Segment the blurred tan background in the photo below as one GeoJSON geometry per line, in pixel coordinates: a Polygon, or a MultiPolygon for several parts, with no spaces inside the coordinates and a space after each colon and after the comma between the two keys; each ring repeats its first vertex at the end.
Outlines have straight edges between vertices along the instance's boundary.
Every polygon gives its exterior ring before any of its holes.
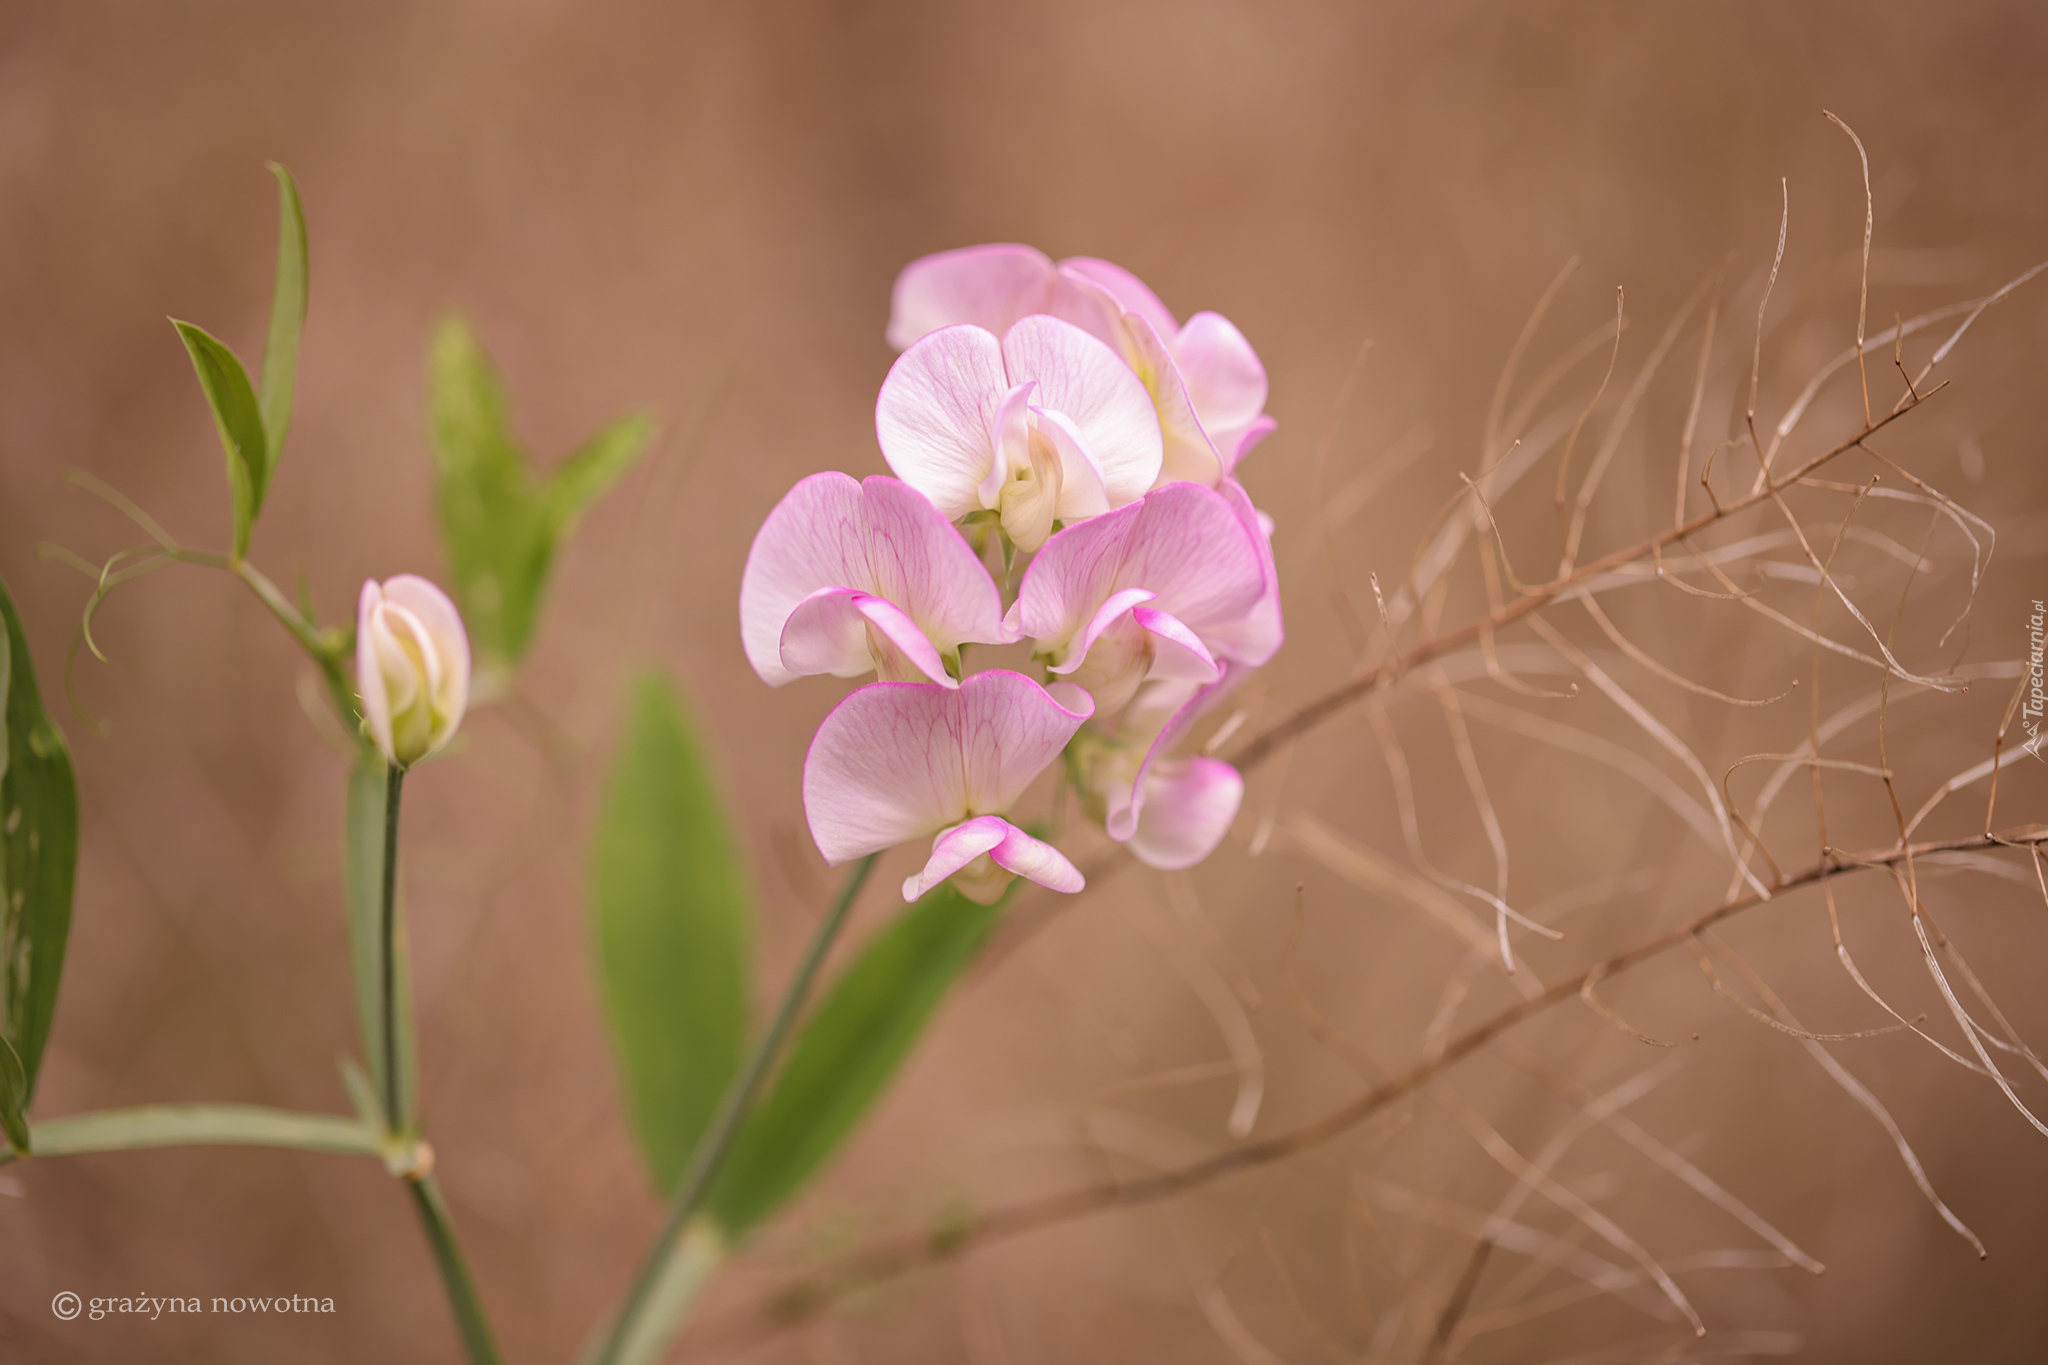
{"type": "MultiPolygon", "coordinates": [[[[1127,264],[1180,312],[1224,311],[1263,353],[1282,429],[1242,471],[1277,524],[1292,640],[1253,695],[1265,719],[1341,680],[1353,662],[1312,537],[1316,447],[1362,340],[1377,343],[1331,450],[1328,487],[1415,456],[1335,537],[1338,578],[1370,617],[1369,570],[1391,581],[1477,451],[1494,378],[1530,307],[1568,257],[1583,259],[1524,369],[1539,370],[1629,300],[1619,385],[1697,282],[1728,261],[1705,447],[1727,436],[1787,177],[1791,230],[1763,378],[1768,415],[1852,338],[1863,203],[1853,150],[1820,111],[1840,112],[1870,148],[1877,225],[1870,324],[1987,291],[2048,255],[2048,18],[2036,4],[1175,4],[165,4],[16,0],[0,9],[0,554],[51,695],[89,584],[35,550],[46,539],[99,559],[139,537],[63,476],[73,466],[106,478],[195,545],[226,539],[221,454],[167,313],[259,349],[275,238],[269,158],[297,173],[311,222],[313,285],[295,425],[253,552],[280,582],[303,570],[330,616],[369,574],[443,571],[429,516],[421,389],[426,330],[445,307],[467,309],[509,377],[522,434],[548,460],[626,406],[651,406],[668,435],[568,548],[522,690],[534,716],[479,714],[465,752],[420,774],[406,803],[426,1108],[446,1184],[512,1362],[565,1361],[620,1288],[659,1214],[626,1132],[596,1004],[580,896],[588,816],[630,670],[656,662],[687,683],[714,733],[763,889],[763,994],[784,972],[830,885],[802,830],[797,765],[832,684],[765,692],[741,657],[733,607],[744,549],[766,508],[805,472],[881,470],[871,430],[890,280],[919,253],[997,239],[1127,264]]],[[[1308,883],[1301,986],[1384,1067],[1411,1061],[1460,953],[1408,911],[1364,896],[1282,842],[1249,856],[1260,820],[1304,811],[1401,861],[1402,839],[1378,748],[1354,714],[1256,776],[1235,840],[1190,882],[1130,872],[1097,889],[963,990],[845,1158],[712,1297],[677,1358],[809,1362],[1193,1362],[1415,1359],[1470,1242],[1376,1208],[1397,1272],[1353,1205],[1360,1171],[1489,1210],[1510,1182],[1437,1107],[1191,1199],[1006,1243],[744,1352],[715,1331],[819,1252],[1012,1193],[1062,1189],[1144,1156],[1219,1148],[1232,1078],[1106,1091],[1228,1056],[1191,975],[1220,973],[1264,1050],[1263,1134],[1316,1115],[1360,1083],[1295,1017],[1283,973],[1296,882],[1308,883]]],[[[335,1058],[354,1046],[337,874],[342,763],[303,712],[292,646],[224,576],[182,568],[124,588],[99,618],[107,665],[79,656],[76,691],[107,737],[66,706],[87,822],[71,956],[37,1113],[186,1098],[342,1108],[335,1058]]],[[[1818,1362],[2036,1359],[2048,1324],[2048,1144],[1993,1090],[1907,1035],[1840,1044],[1836,1052],[1894,1109],[1942,1194],[1992,1250],[1981,1265],[1917,1195],[1882,1132],[1789,1040],[1717,1002],[1677,959],[1609,991],[1644,1031],[1702,1039],[1635,1114],[1830,1267],[1682,1275],[1724,1357],[1791,1350],[1818,1362]]],[[[199,1150],[18,1163],[0,1169],[0,1358],[28,1361],[430,1361],[458,1350],[406,1202],[371,1164],[267,1152],[199,1150]],[[55,1322],[58,1290],[90,1295],[294,1293],[333,1297],[333,1317],[55,1322]]],[[[1987,316],[1943,369],[1957,384],[1886,449],[1999,528],[1967,644],[1935,645],[1968,582],[1968,548],[1950,531],[1899,639],[1919,662],[2015,658],[2031,598],[2048,594],[2044,295],[2025,291],[1987,316]]],[[[1615,777],[1491,730],[1478,736],[1525,905],[1616,875],[1627,889],[1528,951],[1545,980],[1718,900],[1728,868],[1615,777]]],[[[1729,606],[1636,587],[1611,607],[1644,647],[1690,675],[1749,697],[1775,694],[1811,655],[1729,606]]],[[[1981,875],[1928,894],[2023,1032],[2048,1033],[2048,910],[2024,884],[1981,875]]],[[[1594,1140],[1560,1172],[1661,1255],[1761,1243],[1614,1142],[1594,1140]]],[[[1809,896],[1730,932],[1816,1028],[1884,1023],[1834,966],[1821,902],[1809,896]]],[[[1688,333],[1610,477],[1591,543],[1621,545],[1669,518],[1670,456],[1699,343],[1688,333]]],[[[1472,1361],[1679,1359],[1683,1333],[1608,1299],[1460,1347],[1472,1361]]],[[[2009,682],[1921,701],[1894,759],[1910,802],[1986,753],[2009,682]]],[[[1477,881],[1492,867],[1433,703],[1402,702],[1436,859],[1477,881]]],[[[1712,770],[1802,738],[1805,700],[1741,713],[1653,683],[1644,691],[1712,770]]],[[[1521,1040],[1597,1090],[1665,1059],[1568,1005],[1521,1040]]],[[[1861,962],[1911,1009],[1942,1013],[1889,891],[1843,892],[1867,929],[1861,962]]],[[[1570,1111],[1488,1056],[1453,1080],[1526,1153],[1570,1111]]],[[[1841,782],[1835,843],[1866,849],[1891,837],[1881,793],[1841,782]]],[[[1473,688],[1652,751],[1605,703],[1537,701],[1473,688]]],[[[1547,463],[1506,520],[1549,563],[1547,463]]],[[[2004,823],[2044,818],[2048,785],[2031,766],[2000,789],[2004,823]]],[[[1853,431],[1853,379],[1809,419],[1816,434],[1853,431]]],[[[1982,821],[1979,786],[1929,828],[1953,836],[1982,821]]],[[[1788,867],[1814,857],[1798,819],[1773,844],[1788,867]]],[[[1465,1021],[1514,997],[1496,976],[1479,982],[1465,1021]]],[[[1874,506],[1915,547],[1927,518],[1874,506]]],[[[1479,1302],[1522,1264],[1498,1253],[1479,1302]]],[[[1597,360],[1558,391],[1583,404],[1597,360]]]]}

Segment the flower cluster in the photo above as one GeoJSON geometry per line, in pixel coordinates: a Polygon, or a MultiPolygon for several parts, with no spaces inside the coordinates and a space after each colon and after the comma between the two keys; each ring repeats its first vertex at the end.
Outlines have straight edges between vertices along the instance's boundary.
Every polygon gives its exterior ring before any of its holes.
{"type": "Polygon", "coordinates": [[[1084,881],[1063,853],[1004,818],[1032,781],[1058,759],[1089,814],[1148,865],[1172,869],[1197,864],[1222,840],[1243,797],[1240,774],[1213,757],[1169,755],[1195,720],[1276,653],[1284,637],[1268,521],[1233,476],[1239,460],[1271,430],[1264,369],[1246,339],[1221,315],[1200,312],[1182,325],[1136,276],[1099,259],[1051,260],[1029,247],[992,244],[916,260],[896,281],[888,338],[902,352],[880,389],[875,428],[893,478],[821,473],[802,480],[767,516],[748,557],[739,599],[743,645],[756,672],[773,687],[811,673],[878,679],[848,696],[821,724],[805,759],[802,796],[813,839],[833,866],[910,840],[933,839],[929,862],[903,886],[906,901],[948,879],[977,902],[992,903],[1016,875],[1067,893],[1084,881]],[[1006,669],[966,672],[966,648],[1027,641],[1046,682],[1006,669]]]}

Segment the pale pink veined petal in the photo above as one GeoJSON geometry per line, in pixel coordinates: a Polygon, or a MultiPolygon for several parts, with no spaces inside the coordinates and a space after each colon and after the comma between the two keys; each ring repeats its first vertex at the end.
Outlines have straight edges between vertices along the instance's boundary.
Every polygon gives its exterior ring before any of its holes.
{"type": "Polygon", "coordinates": [[[1244,427],[1223,432],[1214,437],[1218,452],[1223,456],[1226,475],[1230,474],[1247,455],[1277,429],[1277,420],[1268,415],[1262,414],[1244,427]]]}
{"type": "Polygon", "coordinates": [[[1106,598],[1072,640],[1062,661],[1053,665],[1049,670],[1056,675],[1070,673],[1079,668],[1096,641],[1111,629],[1121,617],[1155,598],[1157,594],[1146,588],[1130,588],[1117,591],[1106,598]]]}
{"type": "Polygon", "coordinates": [[[911,667],[932,681],[948,688],[959,685],[947,672],[940,653],[914,620],[887,599],[847,588],[822,588],[798,605],[786,622],[781,639],[781,662],[794,675],[826,674],[854,678],[879,667],[869,640],[870,626],[911,667]]]}
{"type": "Polygon", "coordinates": [[[1124,311],[1141,315],[1162,337],[1175,335],[1179,329],[1178,321],[1151,289],[1129,271],[1108,261],[1086,257],[1071,257],[1058,262],[1060,273],[1079,276],[1101,287],[1114,297],[1124,311]]]}
{"type": "Polygon", "coordinates": [[[1028,462],[1030,398],[1037,385],[1032,380],[1010,387],[1000,401],[990,422],[990,439],[993,458],[988,472],[975,492],[981,509],[994,509],[999,506],[1002,489],[1013,463],[1019,461],[1028,462]]]}
{"type": "Polygon", "coordinates": [[[1256,604],[1234,622],[1207,633],[1245,663],[1255,666],[1268,662],[1282,645],[1285,635],[1277,571],[1272,554],[1267,523],[1252,503],[1245,489],[1235,479],[1224,478],[1216,493],[1229,504],[1256,550],[1263,583],[1262,591],[1256,604]]]}
{"type": "Polygon", "coordinates": [[[999,816],[982,816],[942,832],[936,837],[928,864],[903,882],[902,891],[905,902],[912,902],[1002,843],[1011,826],[999,816]]]}
{"type": "Polygon", "coordinates": [[[1069,522],[1079,521],[1110,511],[1111,505],[1105,475],[1076,425],[1063,412],[1034,406],[1030,412],[1041,434],[1050,439],[1060,459],[1062,480],[1057,507],[1058,519],[1069,522]]]}
{"type": "Polygon", "coordinates": [[[1008,621],[1014,632],[1030,636],[1048,653],[1086,652],[1078,639],[1115,594],[1140,587],[1156,595],[1149,605],[1178,619],[1206,641],[1243,633],[1238,621],[1259,602],[1266,583],[1260,559],[1263,540],[1245,528],[1228,499],[1196,484],[1174,484],[1150,493],[1142,501],[1063,530],[1046,543],[1027,570],[1008,621]]]}
{"type": "Polygon", "coordinates": [[[956,690],[925,683],[877,682],[848,695],[822,722],[805,757],[803,802],[813,838],[829,863],[835,865],[916,837],[928,836],[976,815],[1001,814],[1057,756],[1091,712],[1093,704],[1067,690],[1063,701],[1021,674],[995,669],[968,677],[956,690]]]}
{"type": "Polygon", "coordinates": [[[1051,260],[1031,247],[1014,244],[990,244],[937,253],[915,260],[900,273],[893,288],[891,316],[886,335],[890,346],[902,351],[927,334],[946,326],[972,323],[999,335],[1021,317],[1042,310],[1056,272],[1051,260]]]}
{"type": "Polygon", "coordinates": [[[1069,859],[1053,846],[1006,822],[1007,834],[990,852],[990,857],[997,865],[1051,890],[1068,894],[1077,893],[1085,887],[1085,880],[1069,859]]]}
{"type": "Polygon", "coordinates": [[[896,475],[932,501],[949,520],[956,520],[982,507],[977,491],[994,463],[991,421],[1011,384],[1005,373],[1001,344],[993,333],[972,325],[944,327],[917,340],[900,356],[883,382],[876,408],[876,433],[884,456],[896,475]]]}
{"type": "Polygon", "coordinates": [[[1175,339],[1173,351],[1193,405],[1205,427],[1212,430],[1241,429],[1260,415],[1268,395],[1268,379],[1258,356],[1239,330],[1220,314],[1204,311],[1193,316],[1175,339]]]}
{"type": "Polygon", "coordinates": [[[1097,284],[1072,272],[1060,271],[1055,274],[1039,311],[1075,325],[1100,340],[1129,362],[1131,343],[1125,323],[1126,311],[1117,299],[1097,284]]]}
{"type": "MultiPolygon", "coordinates": [[[[905,901],[914,901],[985,854],[999,867],[1054,890],[1071,894],[1084,888],[1084,878],[1061,852],[996,816],[981,816],[940,834],[934,841],[932,854],[925,867],[902,883],[905,901]]],[[[1000,885],[961,885],[962,893],[983,903],[993,903],[1001,894],[1000,885]]]]}
{"type": "Polygon", "coordinates": [[[1241,775],[1230,765],[1214,758],[1198,757],[1154,766],[1147,780],[1147,795],[1128,844],[1134,854],[1151,868],[1181,870],[1201,862],[1218,846],[1234,820],[1242,801],[1244,785],[1241,775]]]}
{"type": "Polygon", "coordinates": [[[1196,633],[1169,613],[1139,605],[1131,612],[1135,622],[1152,635],[1153,659],[1147,677],[1207,685],[1214,682],[1221,676],[1220,668],[1211,652],[1196,633]]]}
{"type": "Polygon", "coordinates": [[[1003,630],[1001,593],[975,551],[929,500],[905,482],[873,475],[861,483],[869,572],[867,583],[853,583],[898,605],[923,631],[942,654],[962,643],[1004,643],[1015,638],[1003,630]]]}
{"type": "Polygon", "coordinates": [[[1134,313],[1125,317],[1126,335],[1131,344],[1130,362],[1151,394],[1162,430],[1163,448],[1162,467],[1156,483],[1193,482],[1213,487],[1226,469],[1222,455],[1198,417],[1178,367],[1163,339],[1142,316],[1134,313]]]}
{"type": "MultiPolygon", "coordinates": [[[[739,602],[743,645],[756,672],[773,687],[783,685],[804,671],[784,660],[784,630],[801,604],[825,588],[844,589],[885,598],[916,623],[940,655],[967,641],[995,643],[1012,638],[1002,629],[1000,594],[984,566],[942,513],[917,491],[896,480],[877,476],[860,483],[841,473],[827,472],[801,480],[768,515],[752,546],[743,575],[739,602]]],[[[807,636],[797,653],[812,663],[840,660],[821,670],[847,676],[866,670],[853,667],[851,622],[841,620],[845,659],[827,649],[824,637],[807,636]]]]}
{"type": "Polygon", "coordinates": [[[1033,405],[1060,413],[1072,423],[1080,443],[1100,471],[1110,506],[1121,506],[1141,496],[1155,481],[1163,455],[1161,429],[1150,395],[1134,371],[1107,344],[1078,327],[1047,315],[1024,317],[1004,334],[1000,348],[1010,382],[1038,381],[1033,405]]]}
{"type": "Polygon", "coordinates": [[[1134,834],[1148,796],[1148,778],[1155,766],[1163,761],[1168,750],[1189,731],[1197,720],[1237,690],[1254,671],[1250,666],[1233,661],[1224,663],[1222,675],[1215,683],[1190,689],[1186,684],[1166,683],[1158,685],[1158,705],[1149,712],[1156,717],[1167,704],[1175,707],[1156,731],[1130,782],[1102,793],[1107,808],[1105,826],[1110,838],[1119,842],[1128,841],[1134,834]]]}

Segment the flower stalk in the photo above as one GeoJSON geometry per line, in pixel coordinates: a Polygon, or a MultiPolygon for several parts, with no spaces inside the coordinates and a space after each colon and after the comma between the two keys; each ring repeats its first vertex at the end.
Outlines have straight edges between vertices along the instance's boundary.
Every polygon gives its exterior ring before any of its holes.
{"type": "Polygon", "coordinates": [[[686,1234],[710,1192],[734,1140],[805,1001],[826,956],[837,939],[879,854],[869,854],[854,863],[783,995],[773,1019],[723,1096],[679,1181],[667,1219],[642,1264],[623,1307],[598,1350],[590,1358],[590,1365],[624,1365],[655,1358],[674,1322],[650,1315],[677,1250],[694,1240],[686,1234]]]}

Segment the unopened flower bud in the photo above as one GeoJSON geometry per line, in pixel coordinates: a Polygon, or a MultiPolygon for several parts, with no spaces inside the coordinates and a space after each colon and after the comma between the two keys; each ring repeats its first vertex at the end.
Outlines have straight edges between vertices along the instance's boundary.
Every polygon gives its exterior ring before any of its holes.
{"type": "Polygon", "coordinates": [[[468,701],[471,667],[469,643],[459,613],[449,597],[425,578],[404,573],[383,582],[365,581],[360,598],[357,634],[357,688],[364,721],[375,744],[393,765],[404,769],[443,747],[458,729],[468,701]]]}

